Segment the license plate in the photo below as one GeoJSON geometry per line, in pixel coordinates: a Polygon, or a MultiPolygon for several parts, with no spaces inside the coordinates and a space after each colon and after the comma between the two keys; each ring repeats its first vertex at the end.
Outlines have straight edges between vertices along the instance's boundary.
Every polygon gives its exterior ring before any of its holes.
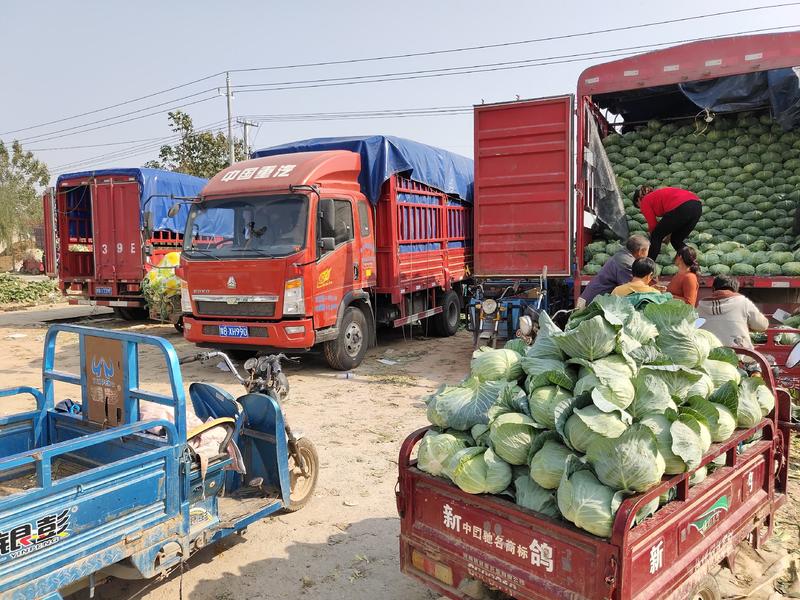
{"type": "Polygon", "coordinates": [[[112,288],[110,287],[96,287],[95,290],[96,294],[101,295],[111,295],[112,293],[112,288]]]}
{"type": "Polygon", "coordinates": [[[244,338],[248,338],[249,334],[248,327],[246,326],[219,325],[219,336],[223,337],[244,338]]]}

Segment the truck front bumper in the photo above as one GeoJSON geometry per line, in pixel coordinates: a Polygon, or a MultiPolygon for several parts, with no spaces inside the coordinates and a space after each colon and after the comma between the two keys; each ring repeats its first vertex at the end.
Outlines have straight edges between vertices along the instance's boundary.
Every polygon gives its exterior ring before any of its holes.
{"type": "Polygon", "coordinates": [[[201,319],[188,315],[184,315],[184,336],[187,340],[200,345],[210,344],[214,345],[245,346],[296,349],[310,349],[315,343],[315,333],[312,319],[308,319],[274,322],[201,319]],[[241,337],[223,336],[219,334],[220,326],[247,327],[247,337],[241,337]]]}

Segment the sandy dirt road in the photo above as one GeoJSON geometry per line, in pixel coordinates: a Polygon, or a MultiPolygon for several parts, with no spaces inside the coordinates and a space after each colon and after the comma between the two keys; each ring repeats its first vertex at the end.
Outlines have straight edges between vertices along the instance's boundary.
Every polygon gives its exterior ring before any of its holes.
{"type": "MultiPolygon", "coordinates": [[[[318,447],[322,468],[316,494],[311,504],[297,513],[277,517],[252,525],[243,537],[234,537],[199,553],[190,560],[182,575],[178,573],[161,582],[111,582],[98,588],[96,596],[101,599],[195,600],[280,599],[427,600],[437,596],[398,572],[398,521],[394,499],[398,449],[407,434],[426,423],[423,397],[444,382],[457,382],[467,373],[472,341],[465,331],[450,339],[404,339],[400,331],[382,338],[380,346],[371,350],[366,361],[349,380],[328,369],[320,357],[305,356],[301,365],[287,367],[292,389],[285,411],[294,427],[302,430],[318,447]],[[398,363],[388,367],[377,360],[386,357],[398,363]]],[[[40,364],[47,311],[31,310],[0,321],[0,387],[40,384],[40,364]]],[[[774,538],[761,554],[745,554],[734,574],[726,570],[719,573],[726,598],[741,597],[758,584],[771,565],[785,572],[786,551],[797,551],[799,503],[794,479],[789,505],[784,509],[774,538]]],[[[124,323],[104,316],[86,323],[159,335],[173,343],[182,357],[196,351],[169,326],[124,323]]],[[[193,364],[184,367],[184,382],[213,381],[237,395],[240,391],[228,375],[212,365],[193,364]]],[[[164,372],[156,355],[142,355],[143,387],[166,393],[164,372]]],[[[77,371],[78,359],[76,342],[66,337],[58,352],[59,369],[77,371]]],[[[0,414],[22,410],[30,404],[22,397],[0,403],[0,414]]],[[[779,598],[770,583],[748,598],[779,598]]],[[[49,316],[63,319],[71,315],[61,307],[49,316]]],[[[63,388],[61,397],[75,396],[74,390],[63,388]]],[[[791,477],[800,478],[796,458],[791,477]]]]}

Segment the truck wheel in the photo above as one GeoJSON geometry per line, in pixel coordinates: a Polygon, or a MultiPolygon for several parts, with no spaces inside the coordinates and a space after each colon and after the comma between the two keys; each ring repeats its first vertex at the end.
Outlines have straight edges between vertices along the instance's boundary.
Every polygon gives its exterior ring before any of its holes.
{"type": "Polygon", "coordinates": [[[337,370],[347,371],[356,367],[362,362],[367,350],[368,342],[368,324],[363,312],[358,308],[351,306],[345,309],[337,338],[325,343],[323,347],[325,358],[330,367],[337,370]]]}
{"type": "Polygon", "coordinates": [[[709,575],[700,582],[687,600],[721,600],[721,595],[718,584],[715,578],[709,575]]]}
{"type": "Polygon", "coordinates": [[[293,457],[289,456],[290,496],[290,502],[283,512],[296,512],[309,503],[313,496],[316,487],[319,471],[319,458],[315,447],[309,439],[305,438],[296,439],[297,452],[301,456],[306,468],[304,475],[300,466],[296,464],[293,457]]]}
{"type": "Polygon", "coordinates": [[[454,291],[451,290],[445,293],[442,302],[443,312],[431,317],[432,332],[437,336],[442,337],[449,337],[455,335],[458,329],[460,318],[460,304],[458,296],[454,291]]]}
{"type": "Polygon", "coordinates": [[[149,316],[148,311],[144,308],[135,308],[113,307],[113,311],[116,316],[126,321],[147,320],[149,316]]]}

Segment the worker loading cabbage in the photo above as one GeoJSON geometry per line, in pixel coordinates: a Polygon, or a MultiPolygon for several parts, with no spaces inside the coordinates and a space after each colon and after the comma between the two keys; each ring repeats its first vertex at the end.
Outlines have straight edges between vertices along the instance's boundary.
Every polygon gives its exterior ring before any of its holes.
{"type": "MultiPolygon", "coordinates": [[[[773,396],[760,377],[747,377],[739,369],[738,358],[711,333],[694,328],[697,312],[683,301],[671,300],[636,311],[626,298],[604,294],[571,316],[563,331],[542,313],[539,332],[531,347],[513,340],[505,349],[476,351],[470,376],[457,386],[443,386],[426,399],[429,420],[436,426],[421,440],[417,466],[423,471],[447,478],[467,493],[493,493],[515,498],[518,505],[552,518],[562,518],[595,535],[609,537],[616,510],[625,497],[652,489],[668,476],[692,471],[691,486],[702,482],[708,470],[698,466],[712,443],[728,440],[737,428],[751,428],[773,409],[773,396]]],[[[643,509],[641,519],[659,508],[654,504],[643,509]]]]}

